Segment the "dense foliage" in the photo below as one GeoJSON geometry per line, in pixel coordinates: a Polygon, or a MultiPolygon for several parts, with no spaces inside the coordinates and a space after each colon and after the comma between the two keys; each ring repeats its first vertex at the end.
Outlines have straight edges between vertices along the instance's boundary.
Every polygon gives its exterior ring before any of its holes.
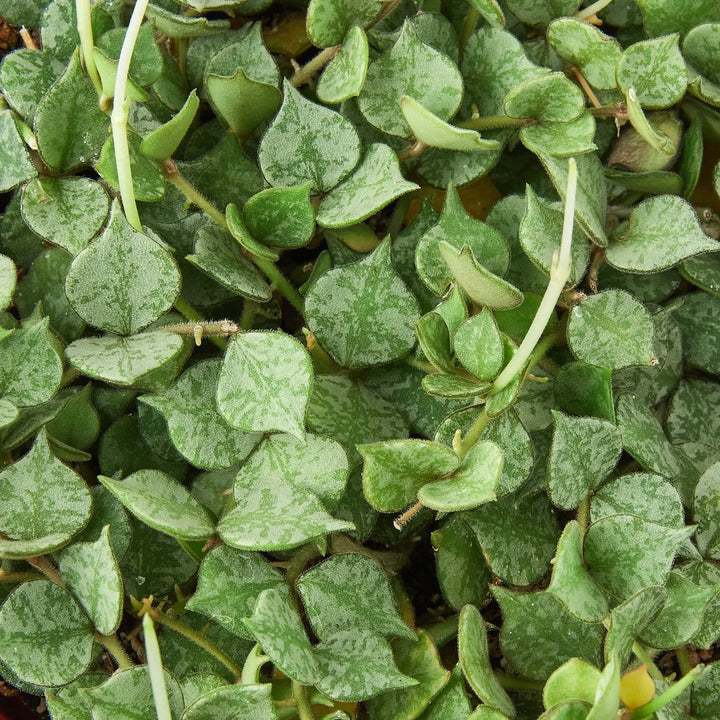
{"type": "Polygon", "coordinates": [[[720,630],[720,232],[720,4],[712,0],[514,0],[309,0],[0,0],[0,16],[35,30],[0,63],[0,192],[8,193],[0,228],[0,611],[0,677],[29,696],[43,695],[52,719],[443,720],[674,718],[720,719],[720,663],[712,663],[720,630]]]}

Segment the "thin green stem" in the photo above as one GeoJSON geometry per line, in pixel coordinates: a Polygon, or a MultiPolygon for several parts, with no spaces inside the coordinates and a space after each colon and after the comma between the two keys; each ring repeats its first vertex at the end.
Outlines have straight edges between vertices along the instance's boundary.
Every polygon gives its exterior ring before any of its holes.
{"type": "Polygon", "coordinates": [[[149,0],[136,0],[129,24],[126,31],[119,58],[114,89],[113,107],[111,115],[111,123],[115,153],[118,181],[123,208],[128,222],[136,229],[143,232],[137,208],[133,184],[127,133],[127,124],[129,108],[129,101],[126,96],[126,91],[130,65],[138,35],[149,0]]]}
{"type": "Polygon", "coordinates": [[[386,17],[395,10],[402,0],[384,0],[384,6],[375,18],[365,27],[367,31],[382,21],[386,17]]]}
{"type": "Polygon", "coordinates": [[[292,683],[292,688],[293,696],[296,702],[299,720],[313,720],[314,716],[306,693],[305,686],[298,682],[293,680],[292,683]]]}
{"type": "Polygon", "coordinates": [[[479,131],[506,128],[519,128],[534,124],[536,120],[525,118],[514,118],[504,115],[499,116],[479,117],[472,117],[464,122],[457,123],[457,127],[479,131]]]}
{"type": "Polygon", "coordinates": [[[542,692],[544,688],[544,683],[521,678],[507,676],[505,675],[495,674],[495,676],[501,686],[506,689],[521,690],[527,690],[539,692],[542,692]]]}
{"type": "Polygon", "coordinates": [[[343,45],[336,45],[323,50],[305,65],[297,70],[290,80],[291,85],[298,87],[310,81],[312,77],[330,62],[341,49],[343,45]]]}
{"type": "Polygon", "coordinates": [[[298,291],[287,279],[273,263],[269,261],[251,254],[250,258],[255,264],[266,276],[272,284],[290,303],[301,315],[304,311],[304,300],[298,291]]]}
{"type": "Polygon", "coordinates": [[[81,53],[85,69],[93,84],[98,94],[102,95],[102,85],[95,62],[93,53],[94,43],[91,19],[91,5],[90,0],[76,0],[77,28],[80,40],[81,53]]]}
{"type": "Polygon", "coordinates": [[[491,393],[496,393],[505,388],[526,365],[534,349],[538,343],[552,315],[571,273],[571,248],[577,181],[577,166],[573,157],[568,160],[568,175],[563,229],[560,250],[556,255],[550,269],[550,281],[531,325],[520,346],[500,375],[495,379],[491,393]]]}
{"type": "Polygon", "coordinates": [[[469,451],[480,437],[490,421],[490,418],[485,408],[462,439],[456,449],[456,453],[459,459],[463,460],[469,451]]]}
{"type": "Polygon", "coordinates": [[[676,649],[676,656],[681,673],[684,676],[691,672],[692,668],[688,652],[686,646],[681,646],[676,649]]]}
{"type": "Polygon", "coordinates": [[[459,620],[459,615],[455,615],[440,622],[423,626],[423,630],[429,634],[437,648],[441,647],[446,644],[456,636],[458,632],[459,620]]]}
{"type": "Polygon", "coordinates": [[[264,664],[270,662],[270,658],[262,653],[262,649],[259,644],[255,644],[246,659],[242,669],[242,684],[246,685],[259,683],[260,670],[264,664]]]}
{"type": "Polygon", "coordinates": [[[480,15],[479,10],[474,6],[471,5],[463,21],[459,42],[460,59],[461,59],[466,45],[476,28],[480,15]]]}
{"type": "Polygon", "coordinates": [[[670,686],[667,690],[647,704],[631,712],[628,716],[633,720],[640,720],[650,717],[659,710],[676,698],[701,675],[704,669],[704,665],[700,664],[685,675],[677,682],[670,686]]]}
{"type": "Polygon", "coordinates": [[[597,14],[610,4],[613,0],[595,0],[597,1],[583,9],[578,11],[574,14],[575,19],[583,21],[597,14]]]}
{"type": "Polygon", "coordinates": [[[150,679],[157,720],[172,720],[159,646],[152,619],[149,614],[145,614],[142,622],[148,672],[150,679]]]}
{"type": "Polygon", "coordinates": [[[242,315],[239,324],[240,329],[246,331],[250,329],[257,311],[258,306],[256,302],[245,298],[244,302],[242,315]]]}
{"type": "Polygon", "coordinates": [[[393,239],[395,239],[401,230],[406,215],[413,197],[413,195],[403,195],[396,203],[394,209],[387,227],[386,233],[393,239]]]}
{"type": "Polygon", "coordinates": [[[230,670],[236,678],[241,678],[242,669],[227,655],[223,651],[210,641],[203,635],[180,621],[156,609],[153,609],[149,611],[153,620],[177,632],[186,637],[213,656],[230,670]]]}
{"type": "Polygon", "coordinates": [[[428,362],[420,360],[410,355],[404,359],[405,363],[412,367],[414,367],[423,371],[427,374],[436,374],[440,372],[432,365],[428,362]]]}
{"type": "Polygon", "coordinates": [[[105,648],[112,657],[118,666],[118,670],[125,670],[134,667],[134,664],[115,634],[105,635],[97,633],[94,639],[105,648]]]}
{"type": "Polygon", "coordinates": [[[655,680],[665,680],[662,674],[655,664],[651,655],[639,642],[635,641],[632,645],[632,650],[635,655],[641,662],[646,664],[648,669],[648,674],[655,680]]]}
{"type": "Polygon", "coordinates": [[[292,588],[307,565],[311,561],[321,555],[315,544],[308,543],[297,550],[295,554],[291,559],[287,567],[285,577],[285,582],[292,588]]]}

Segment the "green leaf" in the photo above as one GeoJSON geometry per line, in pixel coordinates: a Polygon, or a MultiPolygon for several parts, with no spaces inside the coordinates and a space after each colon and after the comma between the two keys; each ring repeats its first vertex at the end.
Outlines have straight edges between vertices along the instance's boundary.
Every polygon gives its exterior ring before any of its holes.
{"type": "Polygon", "coordinates": [[[694,500],[694,519],[697,525],[696,537],[699,551],[707,558],[717,560],[720,556],[720,524],[716,513],[718,499],[720,495],[720,464],[715,463],[701,476],[695,489],[694,500]]]}
{"type": "Polygon", "coordinates": [[[565,527],[558,543],[550,583],[546,591],[561,601],[567,610],[580,620],[587,622],[600,622],[606,617],[608,610],[608,601],[585,567],[582,552],[582,539],[578,522],[572,519],[565,527]]]}
{"type": "Polygon", "coordinates": [[[612,374],[611,370],[580,362],[571,362],[562,366],[554,381],[554,397],[560,409],[571,415],[598,417],[612,422],[616,421],[612,391],[612,374]]]}
{"type": "Polygon", "coordinates": [[[600,676],[592,708],[587,716],[588,720],[614,720],[617,716],[620,699],[620,664],[614,654],[613,654],[603,670],[600,676]]]}
{"type": "Polygon", "coordinates": [[[215,526],[210,515],[181,484],[169,476],[157,470],[141,470],[120,481],[99,475],[98,480],[134,515],[154,529],[182,540],[201,540],[214,535],[215,526]]]}
{"type": "Polygon", "coordinates": [[[559,534],[557,521],[547,498],[539,494],[521,501],[510,495],[463,514],[464,518],[476,535],[491,569],[501,579],[513,585],[529,585],[541,579],[549,569],[559,534]]]}
{"type": "MultiPolygon", "coordinates": [[[[150,679],[146,666],[139,666],[126,670],[117,672],[101,685],[88,690],[81,690],[81,696],[85,697],[92,709],[93,720],[132,720],[157,716],[150,679]]],[[[165,681],[172,720],[179,720],[183,709],[182,691],[176,679],[165,670],[165,681]]]]}
{"type": "Polygon", "coordinates": [[[389,237],[373,252],[358,262],[331,270],[319,278],[310,289],[305,300],[305,315],[310,329],[330,355],[345,367],[354,368],[389,362],[406,354],[415,344],[414,322],[418,319],[419,309],[416,300],[393,269],[391,261],[391,243],[389,237]]]}
{"type": "Polygon", "coordinates": [[[560,703],[570,700],[581,700],[589,704],[593,702],[600,677],[600,670],[585,660],[578,658],[572,658],[555,670],[548,679],[543,689],[543,703],[546,709],[552,708],[560,703]]]}
{"type": "Polygon", "coordinates": [[[680,543],[692,533],[692,528],[667,528],[645,520],[635,515],[620,514],[604,518],[590,525],[584,540],[584,558],[590,573],[605,592],[619,599],[625,599],[646,587],[653,585],[663,585],[668,575],[680,543]]]}
{"type": "Polygon", "coordinates": [[[415,639],[415,633],[400,619],[390,584],[380,565],[365,555],[350,553],[333,556],[305,572],[298,581],[297,588],[306,610],[309,621],[317,636],[323,641],[338,631],[350,629],[367,630],[381,635],[415,639]]]}
{"type": "Polygon", "coordinates": [[[720,346],[716,333],[711,329],[716,327],[717,320],[720,315],[720,298],[704,292],[699,292],[684,296],[673,314],[682,332],[683,356],[684,360],[692,366],[716,375],[720,373],[720,346]]]}
{"type": "Polygon", "coordinates": [[[516,715],[515,707],[493,672],[490,661],[488,641],[483,617],[474,605],[466,605],[460,614],[458,633],[458,646],[459,662],[466,680],[480,700],[485,704],[499,711],[512,718],[516,715]]]}
{"type": "Polygon", "coordinates": [[[376,0],[311,0],[307,10],[307,30],[308,36],[317,47],[327,47],[341,43],[347,32],[354,26],[365,27],[382,9],[381,3],[376,0]]]}
{"type": "Polygon", "coordinates": [[[245,619],[245,623],[261,646],[265,654],[269,656],[274,664],[292,679],[305,684],[313,684],[317,681],[318,673],[317,663],[301,620],[291,601],[289,589],[284,586],[263,590],[258,597],[252,617],[245,619]]]}
{"type": "Polygon", "coordinates": [[[120,624],[123,604],[123,588],[121,575],[109,539],[110,526],[105,526],[99,539],[95,543],[77,542],[60,552],[59,569],[65,583],[86,611],[99,633],[107,635],[115,632],[120,624]]]}
{"type": "Polygon", "coordinates": [[[621,433],[624,449],[629,453],[646,469],[657,473],[672,479],[681,473],[681,467],[674,449],[667,440],[659,423],[653,414],[639,398],[632,394],[626,393],[619,398],[617,404],[617,423],[621,433]]]}
{"type": "Polygon", "coordinates": [[[613,90],[616,86],[616,68],[622,55],[622,48],[615,38],[604,34],[599,29],[588,23],[565,16],[552,22],[547,33],[549,43],[562,58],[578,68],[590,85],[602,90],[613,90]]]}
{"type": "Polygon", "coordinates": [[[653,359],[653,323],[645,307],[626,292],[615,290],[608,290],[592,296],[573,307],[568,325],[568,342],[575,356],[581,361],[610,369],[617,369],[634,365],[650,365],[653,359]]]}
{"type": "Polygon", "coordinates": [[[313,103],[302,96],[289,82],[285,81],[284,88],[285,98],[282,106],[274,121],[263,137],[258,152],[258,159],[263,173],[272,186],[300,185],[310,180],[312,193],[323,193],[329,191],[352,171],[360,158],[360,141],[357,133],[349,121],[333,111],[313,103]]]}
{"type": "Polygon", "coordinates": [[[51,551],[64,544],[89,521],[91,510],[91,496],[86,484],[79,475],[58,460],[51,452],[45,431],[41,430],[31,450],[22,458],[4,469],[0,474],[0,530],[6,542],[0,549],[1,554],[29,557],[51,551]],[[13,540],[24,541],[33,541],[34,552],[25,553],[21,544],[13,546],[13,540]]]}
{"type": "Polygon", "coordinates": [[[352,97],[359,95],[365,82],[369,61],[369,50],[367,37],[361,26],[353,25],[348,31],[343,41],[342,47],[337,56],[332,59],[321,76],[317,86],[317,96],[324,104],[333,104],[342,102],[352,97]]]}
{"type": "Polygon", "coordinates": [[[424,107],[412,97],[403,96],[400,100],[402,112],[416,139],[429,146],[464,152],[486,151],[500,149],[498,141],[491,139],[485,139],[476,131],[453,126],[438,117],[424,107]]]}
{"type": "Polygon", "coordinates": [[[486,564],[476,537],[460,515],[452,515],[442,528],[432,532],[431,539],[435,553],[437,577],[444,597],[450,606],[457,610],[462,609],[465,604],[481,605],[487,596],[491,576],[486,564]]]}
{"type": "Polygon", "coordinates": [[[402,97],[409,96],[442,120],[449,120],[458,109],[462,96],[462,78],[458,69],[449,58],[420,39],[413,24],[406,20],[395,45],[370,63],[363,89],[358,99],[358,106],[363,115],[372,125],[389,134],[407,138],[412,136],[413,132],[404,117],[400,103],[402,97]]]}
{"type": "Polygon", "coordinates": [[[143,139],[140,148],[145,155],[158,161],[168,160],[173,155],[188,132],[199,107],[199,100],[194,89],[193,89],[181,109],[168,121],[153,131],[143,139]]]}
{"type": "Polygon", "coordinates": [[[395,720],[414,720],[445,687],[450,677],[450,672],[445,669],[441,663],[431,637],[424,631],[419,631],[416,638],[397,640],[392,644],[397,667],[405,675],[419,681],[415,686],[385,693],[367,702],[366,709],[371,720],[384,720],[389,717],[395,720]]]}
{"type": "Polygon", "coordinates": [[[13,423],[18,416],[18,409],[10,402],[2,398],[0,401],[0,428],[4,428],[13,423]]]}
{"type": "Polygon", "coordinates": [[[281,93],[276,86],[249,78],[242,67],[238,67],[233,76],[224,77],[214,73],[207,75],[206,82],[208,98],[217,115],[228,125],[230,131],[242,138],[246,138],[265,120],[274,114],[280,106],[282,99],[281,93]]]}
{"type": "Polygon", "coordinates": [[[220,413],[232,426],[247,432],[288,432],[301,440],[305,439],[304,418],[312,384],[312,368],[309,354],[296,340],[286,334],[275,332],[251,332],[236,337],[228,348],[218,382],[217,402],[220,413]]]}
{"type": "Polygon", "coordinates": [[[503,11],[497,0],[469,0],[469,3],[478,10],[480,14],[492,28],[503,28],[505,24],[505,19],[503,11]]]}
{"type": "Polygon", "coordinates": [[[65,72],[44,96],[38,107],[35,119],[35,130],[39,151],[45,163],[57,171],[64,172],[88,163],[98,155],[107,137],[109,120],[106,114],[100,110],[96,91],[80,64],[79,54],[75,51],[65,72]]]}
{"type": "MultiPolygon", "coordinates": [[[[45,94],[56,80],[64,68],[53,54],[27,48],[22,48],[7,54],[0,65],[0,82],[5,98],[9,105],[31,126],[38,105],[45,94]]],[[[4,17],[8,16],[3,12],[4,17]]]]}
{"type": "Polygon", "coordinates": [[[229,233],[251,257],[254,256],[272,262],[279,260],[279,254],[274,250],[256,241],[251,235],[244,223],[240,212],[236,206],[232,203],[227,206],[225,215],[229,233]]]}
{"type": "Polygon", "coordinates": [[[588,112],[583,112],[577,119],[567,123],[540,123],[520,128],[520,139],[527,148],[538,155],[544,155],[562,158],[590,153],[598,149],[594,141],[597,127],[594,117],[588,112]]]}
{"type": "MultiPolygon", "coordinates": [[[[114,94],[114,88],[116,80],[118,61],[109,57],[108,53],[101,51],[98,47],[93,47],[93,57],[100,80],[102,88],[102,92],[107,98],[112,98],[114,94]]],[[[140,102],[146,102],[149,98],[148,93],[141,87],[136,84],[132,79],[128,78],[127,82],[126,95],[128,99],[140,102]]]]}
{"type": "Polygon", "coordinates": [[[227,681],[220,676],[211,672],[197,672],[186,676],[180,682],[186,708],[201,696],[220,687],[228,687],[227,681]]]}
{"type": "MultiPolygon", "coordinates": [[[[162,70],[162,57],[159,49],[155,41],[152,23],[144,23],[140,28],[133,51],[129,72],[129,76],[133,82],[142,87],[147,87],[151,85],[160,77],[162,70]]],[[[121,48],[126,32],[121,28],[115,28],[99,36],[97,40],[97,47],[113,60],[119,60],[121,48]]]]}
{"type": "Polygon", "coordinates": [[[456,281],[474,302],[494,310],[508,309],[520,305],[523,299],[523,295],[518,289],[490,271],[478,262],[470,246],[465,244],[460,251],[446,241],[440,241],[439,246],[440,254],[456,281]]]}
{"type": "Polygon", "coordinates": [[[473,445],[459,467],[450,478],[438,480],[427,484],[418,490],[418,499],[425,506],[435,510],[450,511],[466,510],[482,504],[494,501],[503,466],[504,456],[500,447],[489,441],[481,441],[473,445]]]}
{"type": "Polygon", "coordinates": [[[170,437],[176,448],[196,467],[208,469],[219,469],[229,467],[243,461],[260,441],[259,433],[243,433],[230,426],[218,412],[215,399],[222,361],[217,359],[204,361],[194,365],[186,371],[169,390],[162,394],[153,396],[142,396],[141,401],[160,411],[167,421],[170,437]]]}
{"type": "Polygon", "coordinates": [[[344,701],[361,701],[388,691],[410,687],[418,684],[418,681],[399,672],[395,664],[390,646],[383,636],[366,629],[340,630],[327,636],[314,650],[318,668],[318,680],[316,684],[319,690],[334,699],[344,701]]]}
{"type": "Polygon", "coordinates": [[[12,259],[4,255],[0,255],[0,309],[4,310],[9,306],[12,301],[16,287],[17,277],[17,271],[12,259]]]}
{"type": "Polygon", "coordinates": [[[684,61],[679,48],[679,37],[675,34],[635,43],[625,50],[617,66],[617,79],[619,88],[627,95],[629,88],[634,88],[639,102],[643,107],[654,109],[669,107],[679,101],[685,93],[687,85],[687,73],[684,61]]]}
{"type": "Polygon", "coordinates": [[[555,428],[548,469],[548,491],[550,498],[555,505],[564,509],[573,509],[613,470],[622,452],[622,442],[619,430],[610,422],[597,418],[571,418],[553,409],[555,428]]]}
{"type": "Polygon", "coordinates": [[[152,21],[157,31],[172,38],[194,38],[221,33],[230,27],[229,21],[220,19],[214,20],[209,20],[205,17],[190,17],[173,13],[158,5],[150,4],[146,12],[146,17],[152,21]]]}
{"type": "Polygon", "coordinates": [[[94,636],[90,621],[67,591],[55,584],[45,580],[23,583],[10,594],[0,610],[0,621],[3,631],[0,635],[0,660],[7,664],[20,679],[37,685],[52,686],[64,685],[73,680],[86,670],[90,663],[94,636]]]}
{"type": "Polygon", "coordinates": [[[716,439],[720,434],[720,417],[715,411],[720,401],[720,387],[717,383],[702,379],[694,378],[684,378],[680,382],[676,391],[669,403],[665,420],[668,436],[674,444],[693,442],[707,442],[714,445],[717,443],[716,439]]]}
{"type": "MultiPolygon", "coordinates": [[[[491,386],[489,383],[479,383],[463,378],[452,375],[432,374],[424,377],[422,381],[422,387],[428,394],[441,397],[454,398],[473,398],[483,394],[490,390],[491,386]]],[[[424,350],[428,349],[420,343],[424,350]]]]}
{"type": "Polygon", "coordinates": [[[461,667],[457,664],[451,673],[450,679],[444,688],[432,701],[419,717],[419,720],[467,720],[470,712],[470,704],[465,689],[463,674],[461,667]]]}
{"type": "Polygon", "coordinates": [[[366,498],[371,505],[382,512],[398,512],[416,502],[418,490],[425,484],[454,471],[458,464],[457,458],[452,450],[436,443],[419,440],[398,440],[357,446],[364,460],[363,487],[366,498]]]}
{"type": "Polygon", "coordinates": [[[63,366],[59,344],[49,328],[49,318],[44,318],[39,322],[24,328],[17,329],[0,341],[0,393],[4,399],[20,407],[37,405],[50,399],[59,388],[62,380],[63,366]]]}
{"type": "Polygon", "coordinates": [[[432,291],[442,296],[453,279],[452,273],[443,261],[440,245],[445,241],[460,251],[466,245],[470,247],[477,261],[490,272],[500,276],[506,274],[510,260],[508,245],[502,235],[491,227],[471,217],[465,209],[455,188],[451,184],[448,188],[442,214],[438,223],[425,233],[417,245],[415,259],[419,276],[432,291]]]}
{"type": "Polygon", "coordinates": [[[714,720],[717,715],[717,707],[718,687],[720,687],[720,667],[713,663],[707,667],[696,681],[692,684],[692,713],[705,720],[714,720]]]}
{"type": "Polygon", "coordinates": [[[578,8],[581,3],[576,0],[557,0],[539,5],[531,0],[508,0],[507,4],[509,10],[523,22],[533,25],[539,25],[546,26],[555,18],[562,16],[572,16],[578,8]]]}
{"type": "Polygon", "coordinates": [[[24,220],[33,231],[43,238],[75,255],[81,251],[103,226],[109,210],[109,200],[106,192],[100,184],[84,177],[35,179],[25,186],[22,195],[22,211],[24,220]]]}
{"type": "MultiPolygon", "coordinates": [[[[519,230],[519,239],[524,251],[536,266],[549,276],[555,254],[559,253],[563,224],[563,211],[561,206],[547,201],[536,194],[530,185],[526,185],[527,209],[519,230]]],[[[571,251],[571,270],[567,285],[576,286],[584,276],[590,259],[590,247],[584,234],[577,228],[573,231],[571,251]]]]}
{"type": "Polygon", "coordinates": [[[720,256],[715,252],[697,256],[689,258],[680,264],[678,268],[683,277],[690,282],[701,289],[711,294],[716,295],[720,294],[720,256]]]}
{"type": "Polygon", "coordinates": [[[133,385],[139,378],[167,364],[183,350],[183,341],[181,337],[170,333],[149,332],[128,337],[102,336],[77,340],[66,348],[66,357],[71,364],[85,375],[116,384],[126,386],[133,385]]]}
{"type": "Polygon", "coordinates": [[[664,587],[651,586],[643,589],[615,607],[610,613],[604,652],[607,661],[613,654],[622,665],[626,662],[635,639],[650,622],[657,616],[664,604],[667,597],[667,592],[664,587]]]}
{"type": "Polygon", "coordinates": [[[501,648],[509,663],[521,674],[532,679],[544,681],[561,665],[570,658],[579,657],[595,665],[599,664],[604,631],[601,624],[582,622],[570,614],[558,599],[546,592],[522,593],[493,585],[492,591],[502,610],[503,624],[500,636],[501,648]]]}
{"type": "Polygon", "coordinates": [[[309,198],[310,182],[298,186],[270,188],[261,191],[248,200],[244,208],[244,220],[252,237],[259,242],[269,246],[291,249],[301,247],[308,243],[315,231],[314,210],[309,198]]]}
{"type": "MultiPolygon", "coordinates": [[[[606,247],[608,242],[605,230],[605,222],[607,206],[607,190],[602,164],[595,153],[586,153],[576,157],[578,176],[577,195],[575,207],[575,219],[583,230],[593,242],[601,247],[606,247]]],[[[563,158],[556,157],[544,151],[535,151],[548,174],[562,201],[565,203],[568,171],[568,162],[563,158]]]]}
{"type": "Polygon", "coordinates": [[[31,160],[24,143],[18,131],[11,111],[6,110],[0,114],[0,191],[5,192],[37,176],[37,171],[31,160]]]}
{"type": "Polygon", "coordinates": [[[506,96],[504,100],[504,113],[513,118],[532,118],[539,122],[570,122],[578,118],[585,110],[584,97],[579,87],[573,83],[562,73],[551,73],[526,80],[514,87],[506,96]]]}
{"type": "Polygon", "coordinates": [[[255,685],[245,684],[239,685],[235,684],[215,688],[203,694],[188,706],[182,716],[182,720],[231,720],[238,717],[240,713],[255,720],[275,720],[276,716],[272,701],[270,684],[255,685]]]}
{"type": "Polygon", "coordinates": [[[346,227],[360,222],[381,209],[400,196],[419,189],[418,185],[404,180],[400,170],[396,154],[386,145],[377,142],[368,148],[361,162],[350,176],[327,195],[318,208],[317,221],[321,226],[331,228],[346,227]]]}
{"type": "Polygon", "coordinates": [[[170,254],[150,237],[133,229],[125,218],[118,203],[114,202],[108,226],[98,239],[77,255],[71,266],[66,279],[66,293],[75,311],[89,323],[104,330],[120,334],[136,333],[160,317],[174,303],[180,288],[180,273],[170,254]]]}
{"type": "Polygon", "coordinates": [[[318,433],[336,440],[342,444],[348,454],[351,466],[361,463],[361,458],[356,449],[357,445],[387,440],[402,439],[408,437],[408,430],[406,422],[395,406],[378,395],[357,382],[342,376],[319,375],[315,379],[307,414],[309,428],[318,433]]]}
{"type": "Polygon", "coordinates": [[[186,605],[188,609],[202,613],[213,618],[224,627],[238,636],[248,638],[252,637],[244,623],[244,619],[252,615],[257,598],[263,590],[283,585],[283,579],[281,573],[273,567],[259,553],[245,552],[223,545],[213,549],[205,556],[200,567],[197,589],[186,605]]]}
{"type": "Polygon", "coordinates": [[[675,196],[659,196],[650,198],[634,207],[630,220],[629,228],[606,249],[606,260],[616,268],[629,272],[656,272],[672,267],[681,261],[703,252],[711,252],[717,250],[717,242],[705,235],[701,229],[692,207],[684,200],[675,196]]]}
{"type": "MultiPolygon", "coordinates": [[[[717,63],[717,50],[720,39],[720,22],[704,22],[688,32],[682,43],[682,53],[687,63],[714,83],[720,83],[720,69],[717,63]]],[[[0,78],[4,74],[0,70],[0,78]]]]}

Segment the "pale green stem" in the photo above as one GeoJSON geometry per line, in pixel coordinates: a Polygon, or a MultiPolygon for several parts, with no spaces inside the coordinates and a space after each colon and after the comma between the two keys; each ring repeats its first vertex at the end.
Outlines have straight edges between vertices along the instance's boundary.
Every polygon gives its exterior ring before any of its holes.
{"type": "Polygon", "coordinates": [[[639,720],[650,717],[659,710],[676,698],[681,695],[683,691],[697,679],[704,670],[704,665],[700,664],[694,668],[677,682],[672,685],[663,693],[659,696],[655,698],[649,703],[631,712],[628,716],[633,720],[639,720]]]}
{"type": "Polygon", "coordinates": [[[200,633],[176,619],[171,617],[160,611],[154,609],[150,611],[152,619],[181,634],[189,639],[217,659],[231,671],[236,678],[240,678],[242,672],[240,667],[219,648],[200,633]]]}
{"type": "Polygon", "coordinates": [[[263,272],[273,285],[290,303],[301,315],[304,311],[304,300],[298,291],[287,279],[273,263],[269,261],[251,254],[250,258],[259,269],[263,272]]]}
{"type": "Polygon", "coordinates": [[[129,101],[126,97],[126,91],[130,65],[138,35],[149,0],[136,0],[129,24],[126,31],[118,62],[114,91],[113,107],[111,115],[111,122],[119,187],[124,211],[128,222],[136,229],[142,232],[142,227],[138,213],[133,184],[127,133],[127,123],[129,108],[129,101]]]}
{"type": "Polygon", "coordinates": [[[90,0],[76,0],[77,27],[80,40],[80,45],[83,62],[86,71],[99,95],[102,95],[102,84],[98,73],[93,54],[94,42],[91,21],[91,5],[90,0]]]}
{"type": "Polygon", "coordinates": [[[269,662],[270,658],[262,653],[262,649],[259,644],[256,644],[249,653],[242,668],[242,679],[241,684],[247,685],[252,684],[258,684],[260,671],[263,665],[269,662]]]}
{"type": "Polygon", "coordinates": [[[681,646],[676,649],[676,656],[681,673],[684,676],[688,674],[692,669],[692,667],[686,646],[681,646]]]}
{"type": "Polygon", "coordinates": [[[585,8],[576,12],[574,16],[575,19],[583,21],[597,14],[610,4],[613,0],[598,0],[585,8]]]}
{"type": "Polygon", "coordinates": [[[495,676],[501,686],[506,689],[521,690],[527,690],[539,692],[542,692],[544,688],[544,683],[523,678],[512,677],[498,674],[495,674],[495,676]]]}
{"type": "Polygon", "coordinates": [[[466,45],[476,28],[480,15],[479,11],[475,6],[471,6],[468,11],[463,21],[459,43],[460,54],[461,58],[466,45]]]}
{"type": "Polygon", "coordinates": [[[480,131],[504,128],[509,128],[524,127],[530,125],[535,124],[535,120],[524,118],[514,118],[504,115],[499,116],[479,117],[472,117],[465,121],[455,124],[460,128],[480,131]]]}
{"type": "Polygon", "coordinates": [[[462,461],[470,450],[480,437],[490,421],[490,419],[485,408],[484,408],[481,414],[476,420],[459,444],[456,449],[456,456],[462,461]]]}
{"type": "Polygon", "coordinates": [[[577,181],[577,166],[573,157],[568,160],[568,177],[566,195],[564,220],[560,251],[555,255],[550,271],[550,281],[531,325],[520,346],[508,364],[495,380],[491,392],[496,393],[506,387],[525,366],[552,316],[558,301],[570,276],[571,268],[571,249],[577,181]]]}
{"type": "Polygon", "coordinates": [[[635,641],[632,645],[632,650],[635,655],[640,661],[648,666],[648,674],[655,680],[665,680],[662,674],[655,664],[651,655],[639,642],[635,641]]]}
{"type": "Polygon", "coordinates": [[[257,303],[246,298],[244,302],[242,314],[239,324],[240,330],[249,330],[252,325],[255,316],[257,312],[257,303]]]}
{"type": "Polygon", "coordinates": [[[318,72],[335,57],[342,47],[342,45],[337,45],[325,49],[316,56],[304,66],[297,70],[290,80],[291,85],[298,87],[306,83],[318,72]]]}
{"type": "Polygon", "coordinates": [[[134,664],[126,652],[124,648],[118,639],[115,634],[107,635],[98,634],[95,635],[95,640],[100,644],[108,651],[115,661],[119,670],[126,670],[134,667],[134,664]]]}
{"type": "Polygon", "coordinates": [[[293,696],[296,702],[298,715],[300,720],[313,720],[314,716],[312,712],[311,707],[306,694],[305,687],[299,682],[292,680],[292,688],[293,696]]]}
{"type": "Polygon", "coordinates": [[[148,672],[150,679],[157,720],[172,720],[159,646],[153,623],[150,615],[146,613],[143,618],[143,630],[148,672]]]}

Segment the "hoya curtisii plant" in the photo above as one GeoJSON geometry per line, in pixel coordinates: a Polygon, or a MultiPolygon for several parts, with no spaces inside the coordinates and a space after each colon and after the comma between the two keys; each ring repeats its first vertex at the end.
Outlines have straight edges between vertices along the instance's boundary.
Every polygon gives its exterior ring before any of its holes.
{"type": "Polygon", "coordinates": [[[687,706],[696,718],[712,717],[718,702],[718,666],[697,664],[697,647],[711,660],[719,625],[717,383],[718,270],[713,212],[719,181],[698,180],[718,134],[718,11],[714,4],[661,1],[540,4],[523,0],[460,3],[313,0],[296,11],[261,0],[120,5],[54,0],[45,7],[0,8],[40,32],[41,44],[6,56],[1,67],[2,190],[15,190],[0,227],[4,313],[0,380],[6,468],[0,474],[0,675],[27,693],[44,695],[53,718],[423,718],[674,717],[687,706]],[[306,63],[295,68],[287,59],[307,51],[306,63]],[[307,36],[292,35],[299,16],[307,36]],[[673,667],[655,660],[669,650],[673,667]]]}

